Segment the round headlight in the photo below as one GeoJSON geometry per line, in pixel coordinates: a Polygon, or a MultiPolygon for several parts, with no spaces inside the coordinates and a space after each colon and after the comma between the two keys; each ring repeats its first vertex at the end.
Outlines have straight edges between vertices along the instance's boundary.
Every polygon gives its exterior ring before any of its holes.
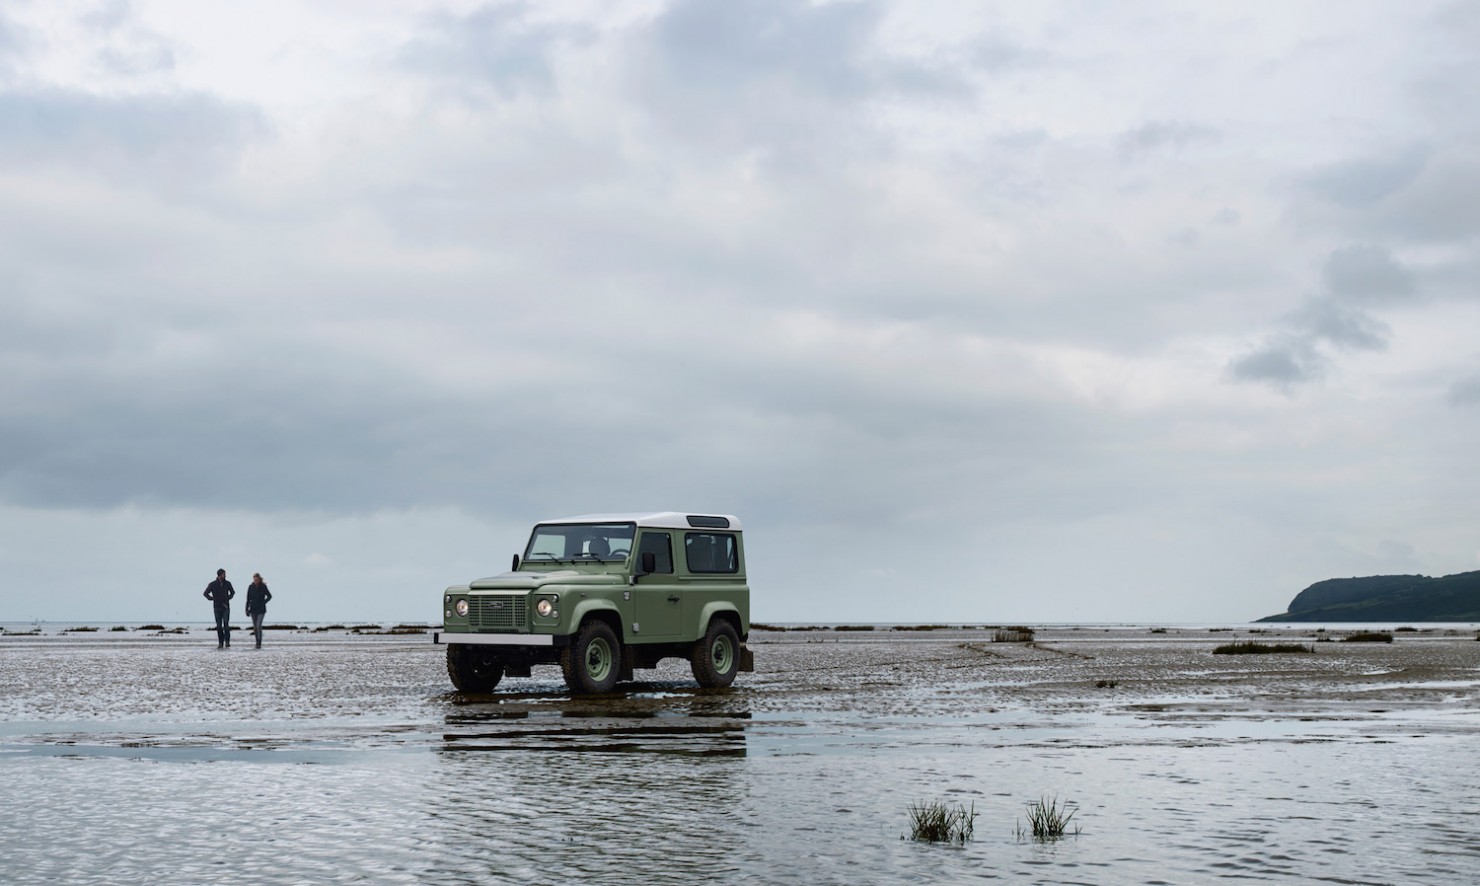
{"type": "Polygon", "coordinates": [[[465,599],[461,599],[456,602],[454,609],[459,617],[466,617],[469,610],[468,601],[465,599]]]}
{"type": "Polygon", "coordinates": [[[547,599],[540,599],[536,605],[536,611],[539,616],[549,618],[555,611],[554,603],[547,599]]]}

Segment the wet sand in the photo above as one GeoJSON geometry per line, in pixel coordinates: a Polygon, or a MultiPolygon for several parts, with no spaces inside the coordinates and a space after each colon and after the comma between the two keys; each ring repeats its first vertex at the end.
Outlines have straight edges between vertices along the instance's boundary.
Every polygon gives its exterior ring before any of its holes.
{"type": "Polygon", "coordinates": [[[1480,881],[1480,779],[1473,764],[1480,737],[1480,646],[1471,627],[1398,632],[1393,643],[1340,643],[1341,629],[1086,627],[1038,628],[1033,644],[993,642],[993,630],[755,632],[756,669],[727,691],[699,691],[676,660],[605,697],[571,698],[553,668],[506,682],[491,696],[456,694],[428,637],[269,631],[264,649],[217,650],[208,628],[172,636],[133,631],[0,637],[0,775],[7,789],[0,839],[7,848],[7,882],[641,882],[874,883],[909,882],[1186,883],[1228,879],[1378,883],[1448,883],[1480,881]],[[975,807],[977,839],[957,849],[906,841],[909,803],[937,800],[975,807]],[[1024,804],[1043,796],[1073,803],[1080,834],[1051,844],[1018,838],[1024,804]],[[1311,644],[1310,655],[1212,655],[1217,644],[1245,640],[1311,644]]]}

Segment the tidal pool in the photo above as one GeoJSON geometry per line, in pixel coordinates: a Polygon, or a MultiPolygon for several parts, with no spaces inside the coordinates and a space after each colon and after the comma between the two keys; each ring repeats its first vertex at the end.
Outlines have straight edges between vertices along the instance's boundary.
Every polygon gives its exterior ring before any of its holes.
{"type": "Polygon", "coordinates": [[[269,631],[265,648],[218,651],[206,627],[177,635],[112,632],[0,637],[0,834],[6,883],[696,883],[1193,883],[1236,881],[1447,884],[1480,882],[1480,646],[1473,629],[1400,634],[1392,644],[1318,642],[1310,630],[1089,627],[1039,629],[1034,644],[994,643],[992,630],[755,632],[756,669],[727,691],[699,691],[678,661],[606,697],[571,697],[554,669],[506,681],[494,695],[466,696],[450,690],[441,653],[426,637],[269,631]],[[957,848],[908,841],[908,806],[921,801],[959,803],[976,811],[975,839],[957,848]],[[1078,835],[1045,844],[1018,836],[1026,803],[1043,797],[1073,804],[1078,835]],[[1312,643],[1311,655],[1213,656],[1212,648],[1233,638],[1312,643]]]}

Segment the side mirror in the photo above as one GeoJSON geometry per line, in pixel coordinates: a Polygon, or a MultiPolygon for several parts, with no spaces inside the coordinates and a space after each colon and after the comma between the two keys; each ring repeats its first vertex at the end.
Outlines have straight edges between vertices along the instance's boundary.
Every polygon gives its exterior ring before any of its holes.
{"type": "Polygon", "coordinates": [[[650,574],[656,571],[656,557],[654,552],[650,551],[646,551],[641,553],[641,574],[650,574]]]}
{"type": "Polygon", "coordinates": [[[512,564],[511,571],[518,571],[520,563],[520,558],[518,554],[514,554],[512,560],[512,564]]]}

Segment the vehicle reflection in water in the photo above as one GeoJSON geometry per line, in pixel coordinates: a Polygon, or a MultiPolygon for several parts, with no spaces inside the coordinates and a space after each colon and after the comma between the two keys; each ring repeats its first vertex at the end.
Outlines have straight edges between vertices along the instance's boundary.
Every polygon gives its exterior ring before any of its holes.
{"type": "Polygon", "coordinates": [[[732,879],[741,869],[736,843],[750,822],[745,735],[752,719],[744,691],[699,691],[635,683],[611,695],[572,697],[562,692],[530,692],[477,696],[449,695],[435,781],[426,794],[427,834],[435,834],[439,861],[433,878],[485,882],[629,881],[643,872],[659,871],[694,882],[732,879]]]}
{"type": "Polygon", "coordinates": [[[746,731],[752,715],[738,694],[710,694],[665,690],[657,692],[623,692],[600,697],[575,697],[529,693],[500,697],[495,702],[473,701],[477,696],[457,698],[458,709],[446,714],[442,750],[449,753],[488,751],[550,751],[628,753],[716,757],[745,757],[746,731]]]}

